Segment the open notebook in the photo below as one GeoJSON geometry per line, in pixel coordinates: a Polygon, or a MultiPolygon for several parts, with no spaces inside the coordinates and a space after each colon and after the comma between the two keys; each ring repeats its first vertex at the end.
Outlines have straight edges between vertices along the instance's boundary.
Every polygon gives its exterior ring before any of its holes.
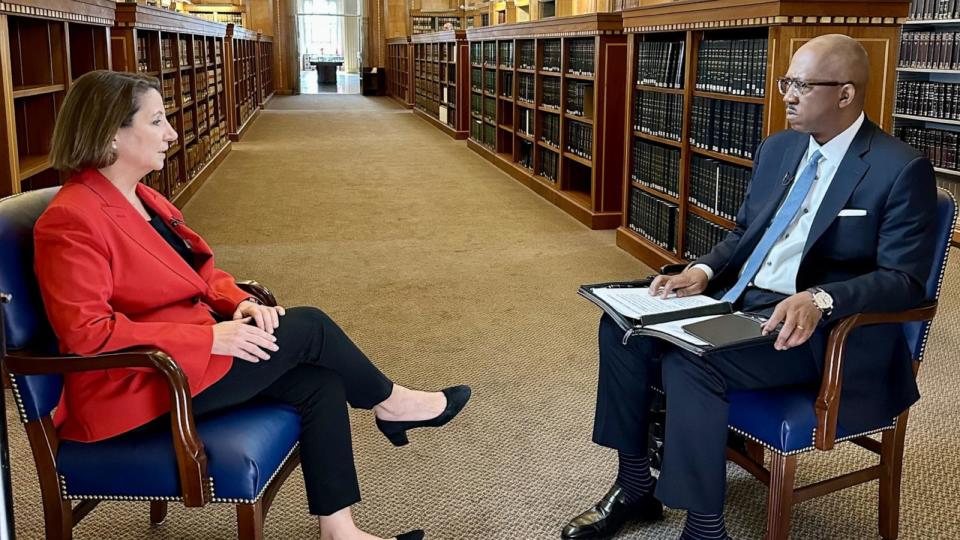
{"type": "Polygon", "coordinates": [[[650,295],[648,289],[651,280],[604,283],[581,286],[578,293],[600,307],[625,331],[624,344],[634,335],[646,335],[659,338],[699,355],[772,342],[776,339],[776,332],[764,336],[760,329],[766,318],[748,313],[734,312],[732,304],[703,295],[678,298],[673,295],[666,299],[650,295]]]}

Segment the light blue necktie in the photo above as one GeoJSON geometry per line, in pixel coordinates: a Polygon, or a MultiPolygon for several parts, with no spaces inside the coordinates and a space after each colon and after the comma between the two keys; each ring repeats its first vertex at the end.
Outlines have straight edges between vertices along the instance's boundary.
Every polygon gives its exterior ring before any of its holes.
{"type": "Polygon", "coordinates": [[[817,176],[818,164],[822,156],[818,149],[813,154],[775,217],[748,259],[738,280],[728,292],[722,297],[722,301],[733,303],[737,301],[758,272],[773,246],[796,216],[801,207],[817,176]]]}

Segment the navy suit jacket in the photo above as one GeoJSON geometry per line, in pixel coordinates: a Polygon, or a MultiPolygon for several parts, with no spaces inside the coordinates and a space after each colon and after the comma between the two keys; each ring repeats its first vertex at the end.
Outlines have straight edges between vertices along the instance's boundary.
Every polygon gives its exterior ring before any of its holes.
{"type": "MultiPolygon", "coordinates": [[[[820,368],[830,326],[842,318],[861,312],[892,312],[912,308],[924,300],[926,283],[935,252],[936,181],[931,163],[916,150],[865,120],[845,155],[816,214],[803,253],[796,279],[796,291],[819,285],[834,298],[834,310],[810,340],[820,368]],[[866,210],[864,216],[837,216],[844,209],[866,210]]],[[[920,398],[912,371],[911,357],[900,325],[877,325],[855,329],[848,342],[843,375],[840,423],[850,429],[890,420],[920,398]]],[[[706,293],[720,294],[736,282],[739,271],[759,241],[789,189],[797,169],[809,145],[809,135],[789,130],[767,137],[756,154],[752,179],[732,232],[696,263],[707,264],[716,272],[706,293]]]]}

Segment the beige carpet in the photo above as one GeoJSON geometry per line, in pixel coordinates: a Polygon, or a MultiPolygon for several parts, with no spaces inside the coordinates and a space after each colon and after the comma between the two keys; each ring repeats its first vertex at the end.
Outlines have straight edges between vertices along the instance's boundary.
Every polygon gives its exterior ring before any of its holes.
{"type": "MultiPolygon", "coordinates": [[[[564,522],[600,497],[614,477],[615,455],[590,443],[597,361],[595,332],[599,311],[574,293],[580,283],[645,275],[650,271],[615,246],[613,232],[587,229],[444,134],[385,98],[303,96],[275,99],[186,209],[187,220],[215,247],[221,265],[239,277],[256,278],[273,289],[286,305],[315,304],[330,313],[389,375],[404,385],[434,389],[459,382],[472,384],[476,395],[462,416],[446,429],[414,432],[411,446],[395,449],[377,432],[367,411],[352,414],[355,449],[364,499],[354,510],[361,526],[383,537],[415,527],[426,528],[430,540],[536,540],[557,538],[564,522]]],[[[960,538],[957,497],[960,492],[960,434],[955,351],[960,350],[960,259],[954,258],[944,291],[944,300],[921,379],[924,398],[911,417],[903,495],[902,539],[960,538]]],[[[235,537],[233,510],[227,505],[188,510],[174,504],[164,525],[150,528],[146,503],[104,503],[76,528],[76,538],[210,539],[235,537]]],[[[868,485],[797,506],[792,517],[794,539],[876,538],[876,486],[868,485]]],[[[42,520],[35,474],[24,432],[9,413],[18,536],[42,539],[42,520]]],[[[762,537],[766,489],[731,465],[727,513],[730,531],[738,540],[762,537]]],[[[299,472],[282,489],[265,523],[271,539],[316,538],[317,523],[308,516],[299,472]]],[[[841,451],[801,458],[800,479],[805,482],[864,461],[866,452],[845,446],[841,451]]],[[[670,511],[664,523],[624,530],[622,539],[676,539],[683,514],[670,511]]]]}

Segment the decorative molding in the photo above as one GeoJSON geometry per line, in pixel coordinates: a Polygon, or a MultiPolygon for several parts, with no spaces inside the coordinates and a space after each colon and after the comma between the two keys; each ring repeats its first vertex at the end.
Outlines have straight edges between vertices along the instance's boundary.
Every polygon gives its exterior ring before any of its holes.
{"type": "Polygon", "coordinates": [[[742,18],[703,22],[692,22],[669,24],[624,27],[624,33],[640,33],[713,29],[739,27],[762,26],[772,26],[789,24],[794,25],[821,25],[826,24],[849,25],[901,25],[906,22],[906,18],[898,17],[868,17],[826,16],[822,17],[812,16],[785,16],[781,15],[755,18],[742,18]]]}
{"type": "Polygon", "coordinates": [[[0,13],[15,15],[20,15],[46,19],[58,20],[103,26],[113,26],[115,21],[113,17],[103,17],[85,14],[68,12],[64,11],[19,4],[8,2],[0,2],[0,13]]]}

